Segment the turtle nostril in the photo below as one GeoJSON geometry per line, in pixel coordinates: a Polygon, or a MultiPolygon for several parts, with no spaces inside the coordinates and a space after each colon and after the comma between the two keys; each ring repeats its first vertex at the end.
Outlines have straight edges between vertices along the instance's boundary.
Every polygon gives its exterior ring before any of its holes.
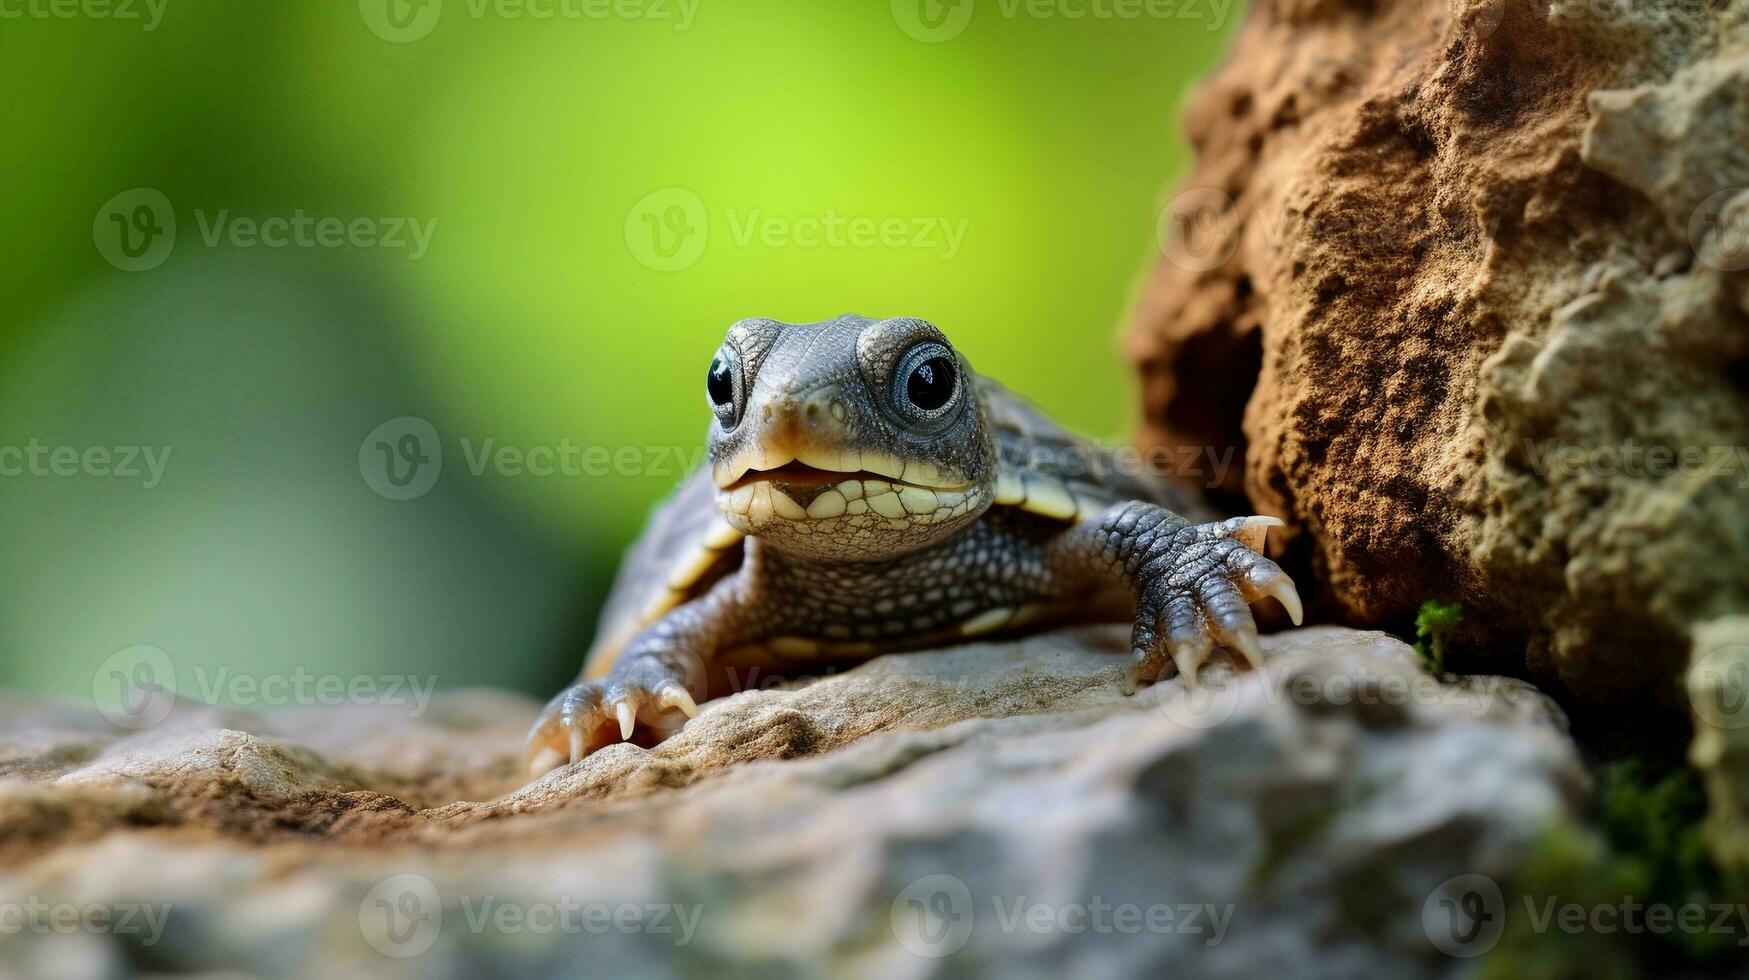
{"type": "Polygon", "coordinates": [[[805,418],[810,425],[817,427],[820,423],[821,411],[821,406],[819,402],[815,401],[807,404],[804,411],[805,418]]]}

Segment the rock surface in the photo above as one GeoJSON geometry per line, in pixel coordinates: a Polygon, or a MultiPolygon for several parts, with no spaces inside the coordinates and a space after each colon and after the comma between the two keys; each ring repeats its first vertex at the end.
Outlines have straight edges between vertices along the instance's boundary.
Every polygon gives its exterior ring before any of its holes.
{"type": "Polygon", "coordinates": [[[1697,628],[1693,655],[1685,682],[1695,713],[1695,733],[1689,752],[1690,761],[1704,776],[1708,799],[1707,829],[1711,850],[1722,863],[1730,867],[1749,868],[1749,696],[1749,616],[1731,616],[1704,623],[1697,628]]]}
{"type": "Polygon", "coordinates": [[[1114,625],[879,659],[843,674],[719,699],[678,736],[650,750],[622,744],[519,788],[520,737],[538,705],[489,691],[440,696],[423,715],[339,707],[255,717],[181,704],[155,729],[122,734],[71,708],[11,703],[0,719],[0,895],[17,896],[14,926],[0,920],[0,975],[103,975],[121,970],[246,970],[258,975],[666,975],[688,970],[912,976],[974,972],[1008,975],[1448,975],[1464,965],[1435,948],[1442,884],[1461,874],[1502,875],[1584,797],[1586,779],[1556,708],[1526,684],[1493,677],[1447,686],[1422,673],[1408,647],[1387,635],[1320,626],[1267,637],[1261,674],[1212,663],[1194,692],[1171,680],[1126,698],[1117,691],[1128,631],[1114,625]]]}
{"type": "Polygon", "coordinates": [[[1197,163],[1161,218],[1166,255],[1144,293],[1128,346],[1143,375],[1148,439],[1160,445],[1246,446],[1242,487],[1252,510],[1285,518],[1291,571],[1350,623],[1405,622],[1426,599],[1461,600],[1467,612],[1457,646],[1526,664],[1538,678],[1598,703],[1646,692],[1675,695],[1696,625],[1749,607],[1749,152],[1749,2],[1582,0],[1265,0],[1253,6],[1224,67],[1204,85],[1186,115],[1197,163]]]}

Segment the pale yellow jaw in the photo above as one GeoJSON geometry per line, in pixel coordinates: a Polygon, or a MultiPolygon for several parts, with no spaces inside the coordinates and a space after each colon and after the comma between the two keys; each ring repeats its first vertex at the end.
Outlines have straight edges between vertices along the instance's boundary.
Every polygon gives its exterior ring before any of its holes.
{"type": "Polygon", "coordinates": [[[820,470],[847,474],[865,472],[887,477],[895,483],[945,492],[963,492],[970,488],[967,482],[944,472],[932,463],[920,460],[903,460],[886,453],[848,449],[842,450],[814,447],[806,447],[794,452],[760,445],[756,445],[732,459],[712,463],[712,476],[718,487],[727,490],[750,472],[758,470],[775,470],[794,462],[820,470]]]}
{"type": "Polygon", "coordinates": [[[895,527],[951,520],[968,514],[977,496],[971,489],[930,489],[870,479],[842,481],[820,492],[805,508],[770,481],[756,481],[719,494],[719,504],[730,523],[750,532],[775,519],[790,521],[853,519],[860,523],[887,523],[895,527]]]}

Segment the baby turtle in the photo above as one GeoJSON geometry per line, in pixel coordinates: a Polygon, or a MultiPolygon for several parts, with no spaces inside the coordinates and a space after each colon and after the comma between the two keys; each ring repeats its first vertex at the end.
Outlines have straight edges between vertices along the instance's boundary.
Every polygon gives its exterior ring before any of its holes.
{"type": "Polygon", "coordinates": [[[976,373],[936,327],[922,319],[848,316],[798,326],[760,318],[735,323],[710,364],[705,391],[715,417],[709,433],[709,461],[661,508],[619,572],[581,680],[552,699],[529,734],[531,765],[537,773],[635,734],[664,738],[697,713],[696,700],[734,688],[733,670],[814,668],[986,634],[1077,621],[1134,617],[1128,689],[1177,669],[1189,682],[1218,643],[1257,663],[1260,649],[1248,603],[1272,595],[1298,623],[1302,609],[1291,579],[1257,551],[1275,518],[1247,517],[1201,523],[1209,515],[1148,472],[1138,455],[1096,447],[1049,421],[1022,399],[976,373]]]}

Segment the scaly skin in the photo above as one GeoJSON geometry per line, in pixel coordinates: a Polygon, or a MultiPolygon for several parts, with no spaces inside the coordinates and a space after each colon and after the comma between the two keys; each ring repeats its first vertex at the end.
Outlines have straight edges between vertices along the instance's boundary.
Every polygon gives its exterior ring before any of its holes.
{"type": "MultiPolygon", "coordinates": [[[[529,737],[536,772],[631,736],[639,724],[658,735],[675,730],[711,691],[713,674],[734,663],[838,662],[1026,624],[1087,618],[1102,608],[1134,608],[1131,681],[1153,682],[1176,670],[1190,682],[1217,645],[1233,649],[1255,664],[1260,653],[1249,602],[1275,597],[1298,623],[1301,607],[1290,578],[1256,550],[1273,518],[1251,517],[1195,525],[1152,500],[1118,499],[1079,520],[996,503],[1003,478],[1012,486],[1036,473],[1000,473],[983,393],[969,367],[930,323],[906,318],[878,321],[848,315],[822,324],[791,326],[764,320],[742,321],[728,332],[714,388],[709,473],[723,517],[746,537],[741,564],[635,634],[604,677],[580,681],[551,700],[529,737]]],[[[1027,489],[1042,494],[1050,489],[1042,478],[1027,489]]]]}

